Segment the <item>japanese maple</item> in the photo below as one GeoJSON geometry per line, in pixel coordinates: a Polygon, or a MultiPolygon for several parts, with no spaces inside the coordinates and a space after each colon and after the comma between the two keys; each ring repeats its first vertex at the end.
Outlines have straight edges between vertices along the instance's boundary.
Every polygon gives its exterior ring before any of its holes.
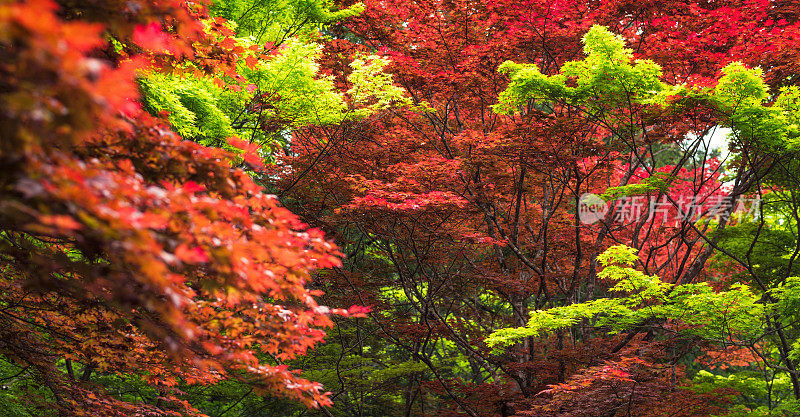
{"type": "Polygon", "coordinates": [[[252,170],[263,169],[261,159],[248,141],[231,137],[229,152],[182,139],[161,119],[147,115],[140,107],[136,77],[148,72],[214,73],[232,84],[241,79],[235,66],[244,53],[222,19],[210,20],[202,4],[175,1],[82,3],[28,0],[0,4],[0,97],[2,136],[1,160],[0,251],[3,262],[0,283],[0,354],[29,380],[47,388],[19,399],[40,415],[194,415],[200,412],[182,397],[178,384],[212,384],[224,379],[240,380],[262,394],[287,396],[314,408],[331,402],[320,384],[306,380],[285,363],[321,341],[332,314],[361,314],[357,311],[332,310],[316,303],[319,292],[307,288],[312,270],[340,265],[340,252],[316,229],[309,228],[253,181],[250,174],[237,167],[245,163],[252,170]],[[95,383],[98,374],[143,379],[156,397],[137,402],[116,397],[95,383]]]}
{"type": "MultiPolygon", "coordinates": [[[[344,268],[326,276],[326,289],[331,299],[372,305],[377,312],[354,328],[341,324],[340,351],[332,350],[330,361],[355,351],[362,365],[355,377],[338,379],[347,411],[370,409],[363,396],[390,401],[392,393],[403,394],[390,408],[399,415],[512,415],[525,401],[549,386],[587,375],[604,361],[617,362],[623,353],[653,343],[654,334],[645,324],[613,338],[582,323],[538,337],[521,338],[502,355],[493,355],[484,341],[493,328],[525,325],[531,310],[579,303],[601,297],[609,285],[597,279],[597,256],[610,245],[623,242],[640,249],[639,268],[679,284],[709,279],[707,264],[719,247],[719,236],[731,223],[714,221],[738,208],[735,202],[757,189],[772,157],[747,134],[730,143],[747,156],[714,157],[706,139],[720,125],[731,125],[729,110],[668,86],[686,84],[687,89],[717,86],[723,67],[738,59],[752,65],[766,59],[758,52],[794,42],[796,16],[792,4],[736,1],[705,4],[613,1],[499,2],[438,1],[415,3],[383,1],[366,3],[366,11],[337,30],[341,38],[329,44],[327,67],[345,89],[349,57],[371,49],[390,59],[394,78],[425,111],[390,110],[365,122],[294,133],[291,151],[280,162],[291,169],[288,175],[271,177],[278,191],[307,220],[332,232],[349,256],[344,268]],[[586,225],[576,213],[585,192],[618,199],[604,221],[586,225]],[[355,381],[370,375],[386,384],[386,397],[355,381]],[[384,378],[386,364],[369,364],[388,355],[398,364],[398,375],[384,378]],[[640,200],[640,214],[626,217],[622,205],[640,200]],[[773,37],[758,37],[777,22],[776,15],[785,16],[773,37]],[[624,38],[589,31],[598,22],[624,38]],[[504,103],[504,92],[515,89],[519,100],[504,103]],[[671,46],[672,39],[693,44],[695,49],[671,46]],[[364,336],[372,339],[371,349],[363,349],[364,336]]],[[[773,86],[793,83],[777,70],[794,65],[787,51],[764,69],[773,86]]],[[[676,388],[676,379],[650,379],[652,392],[676,388]]],[[[657,361],[679,360],[661,351],[657,361]]],[[[703,402],[688,392],[681,401],[703,402]]],[[[663,350],[685,342],[672,338],[663,350]]],[[[696,415],[710,412],[698,407],[696,415]]]]}

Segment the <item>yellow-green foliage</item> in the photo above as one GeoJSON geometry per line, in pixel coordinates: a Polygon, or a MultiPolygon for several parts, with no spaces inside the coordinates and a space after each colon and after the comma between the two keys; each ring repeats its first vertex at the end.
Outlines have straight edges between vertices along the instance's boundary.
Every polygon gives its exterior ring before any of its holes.
{"type": "Polygon", "coordinates": [[[523,104],[531,100],[540,100],[562,102],[586,107],[589,111],[611,110],[630,99],[633,103],[645,104],[662,102],[670,90],[659,79],[661,75],[661,67],[649,60],[633,60],[631,50],[624,47],[624,41],[621,36],[615,35],[602,26],[594,25],[583,39],[586,56],[585,60],[568,62],[563,65],[559,74],[552,76],[547,76],[541,73],[536,65],[515,63],[509,60],[500,66],[499,71],[509,74],[510,82],[506,90],[501,93],[495,111],[502,114],[513,114],[523,104]],[[568,79],[574,83],[574,87],[568,85],[568,79]]]}
{"type": "Polygon", "coordinates": [[[246,77],[263,93],[279,99],[269,101],[275,107],[270,111],[273,117],[286,121],[289,126],[300,127],[311,125],[321,125],[337,123],[343,120],[347,105],[342,95],[335,91],[332,76],[318,76],[319,65],[317,61],[321,52],[321,45],[305,43],[298,40],[290,40],[278,55],[268,61],[259,63],[254,71],[242,70],[246,77]]]}
{"type": "Polygon", "coordinates": [[[229,117],[220,107],[219,99],[225,96],[226,92],[212,83],[209,79],[175,76],[158,73],[151,73],[139,79],[139,83],[145,107],[149,112],[156,114],[166,111],[170,123],[177,133],[186,138],[192,138],[206,144],[218,144],[235,133],[229,117]]]}
{"type": "Polygon", "coordinates": [[[629,108],[630,103],[666,107],[683,105],[681,100],[666,101],[669,96],[687,97],[693,100],[705,102],[717,108],[723,116],[721,123],[734,131],[734,136],[772,151],[800,149],[800,92],[796,87],[784,88],[777,97],[771,97],[760,69],[749,69],[737,61],[723,68],[723,75],[715,88],[688,88],[684,86],[670,86],[660,82],[661,68],[650,60],[634,60],[630,49],[624,48],[624,40],[601,26],[593,26],[583,39],[586,58],[580,61],[571,61],[564,64],[559,74],[549,76],[542,74],[536,65],[506,61],[498,70],[509,75],[510,81],[507,87],[500,95],[494,110],[501,114],[514,114],[524,105],[531,102],[559,103],[579,108],[593,119],[603,118],[606,124],[617,125],[627,123],[626,114],[616,114],[619,108],[629,108]]]}
{"type": "Polygon", "coordinates": [[[607,201],[615,199],[624,196],[632,196],[645,194],[651,191],[655,191],[666,192],[669,188],[670,184],[673,179],[668,172],[654,172],[652,175],[644,179],[639,183],[613,187],[609,187],[600,197],[607,201]]]}
{"type": "MultiPolygon", "coordinates": [[[[294,0],[220,0],[211,7],[214,14],[230,19],[228,25],[240,36],[235,40],[246,50],[237,69],[245,81],[225,80],[236,88],[219,88],[211,76],[142,74],[139,82],[146,109],[154,114],[165,112],[175,131],[185,138],[195,140],[207,145],[227,147],[225,138],[240,134],[269,148],[275,140],[282,141],[288,132],[306,127],[337,124],[346,120],[359,119],[393,107],[411,107],[412,103],[405,90],[393,84],[392,76],[383,71],[390,61],[376,56],[356,57],[351,65],[352,71],[348,78],[350,89],[345,93],[335,89],[333,77],[320,75],[318,62],[323,46],[310,35],[318,33],[321,25],[360,13],[364,5],[357,4],[343,10],[335,10],[331,1],[323,0],[300,1],[294,0]],[[267,59],[255,56],[249,47],[269,42],[278,50],[267,59]],[[247,106],[257,95],[264,104],[251,110],[247,106]],[[264,131],[261,126],[274,126],[273,131],[264,131]],[[259,59],[252,65],[253,56],[259,59]],[[245,65],[249,59],[251,66],[245,65]]],[[[423,106],[414,108],[423,111],[423,106]]]]}
{"type": "Polygon", "coordinates": [[[215,0],[211,7],[212,14],[237,22],[239,35],[252,37],[259,42],[274,42],[297,36],[302,37],[317,31],[321,26],[352,16],[362,13],[364,9],[364,4],[357,3],[347,8],[336,10],[332,0],[215,0]]]}
{"type": "Polygon", "coordinates": [[[728,388],[736,392],[740,404],[733,407],[723,415],[727,417],[750,417],[785,416],[796,415],[800,410],[800,403],[793,399],[782,398],[776,393],[787,392],[791,390],[791,382],[788,374],[781,374],[773,376],[769,381],[765,381],[763,373],[752,371],[745,371],[726,375],[714,374],[708,371],[702,370],[692,379],[691,391],[706,393],[717,391],[723,388],[728,388]],[[773,403],[771,407],[763,405],[763,399],[768,397],[771,390],[773,398],[773,403]]]}
{"type": "Polygon", "coordinates": [[[351,86],[347,93],[352,98],[352,103],[356,109],[351,117],[360,118],[391,107],[410,107],[414,105],[404,88],[393,85],[393,76],[384,71],[390,60],[373,55],[357,57],[350,64],[352,71],[347,80],[351,86]]]}
{"type": "Polygon", "coordinates": [[[798,145],[798,128],[797,121],[800,114],[797,110],[797,88],[784,89],[771,107],[764,104],[769,97],[768,88],[763,79],[763,72],[759,69],[749,69],[740,63],[736,62],[724,67],[722,76],[711,97],[720,109],[729,114],[727,124],[743,138],[768,149],[777,151],[787,147],[795,149],[798,145]]]}
{"type": "MultiPolygon", "coordinates": [[[[142,76],[139,81],[146,109],[152,113],[166,112],[175,131],[185,138],[216,146],[224,146],[224,139],[235,134],[251,136],[254,128],[258,133],[257,123],[276,122],[284,131],[312,126],[331,125],[348,120],[361,119],[390,108],[408,107],[425,112],[425,106],[414,106],[404,89],[394,85],[392,76],[384,71],[390,61],[376,56],[357,57],[351,64],[353,70],[348,77],[350,88],[346,94],[335,89],[333,77],[319,75],[318,61],[322,48],[320,44],[303,42],[298,39],[288,39],[278,53],[266,60],[259,60],[252,68],[241,63],[237,71],[246,78],[244,82],[228,81],[240,87],[237,91],[216,86],[211,76],[199,77],[191,75],[175,76],[153,73],[142,76]],[[247,113],[246,106],[258,93],[269,103],[253,114],[247,113]],[[239,121],[235,127],[232,120],[239,121]]],[[[254,43],[252,39],[238,38],[238,42],[246,48],[254,43]]],[[[255,137],[261,142],[270,142],[261,132],[255,137]]]]}
{"type": "Polygon", "coordinates": [[[800,279],[792,279],[780,290],[776,290],[773,295],[778,300],[776,304],[764,304],[760,296],[744,285],[734,285],[729,291],[715,292],[707,283],[678,285],[663,282],[659,277],[645,274],[631,267],[637,260],[635,249],[622,245],[611,247],[597,258],[604,269],[597,275],[603,281],[616,283],[609,291],[619,296],[599,299],[576,304],[531,312],[527,325],[523,327],[497,330],[485,342],[492,347],[510,346],[523,337],[539,337],[552,330],[568,328],[586,319],[592,320],[595,328],[611,333],[618,333],[651,320],[677,320],[689,326],[686,332],[711,340],[720,341],[744,340],[758,336],[766,309],[783,309],[791,307],[785,303],[800,303],[800,279]]]}

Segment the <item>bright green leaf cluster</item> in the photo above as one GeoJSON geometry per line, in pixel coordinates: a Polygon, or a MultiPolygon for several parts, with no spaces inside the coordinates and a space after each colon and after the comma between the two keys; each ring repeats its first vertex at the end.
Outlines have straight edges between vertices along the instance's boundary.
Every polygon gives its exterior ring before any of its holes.
{"type": "Polygon", "coordinates": [[[800,129],[797,124],[800,117],[797,104],[798,94],[797,87],[782,90],[772,106],[766,106],[765,102],[769,97],[768,88],[763,80],[763,72],[759,69],[749,69],[740,63],[736,62],[725,67],[721,77],[710,98],[717,106],[728,114],[727,124],[742,137],[770,150],[795,149],[800,146],[800,129]]]}
{"type": "Polygon", "coordinates": [[[297,36],[302,38],[315,32],[323,25],[363,13],[364,7],[363,3],[357,3],[347,8],[336,10],[332,0],[215,0],[211,6],[211,15],[223,17],[231,21],[237,22],[237,31],[240,35],[253,37],[258,42],[277,42],[297,36]]]}
{"type": "Polygon", "coordinates": [[[499,71],[506,73],[511,77],[508,86],[500,95],[494,110],[501,114],[514,114],[524,105],[537,102],[556,103],[579,108],[592,118],[605,117],[607,123],[617,125],[626,123],[625,114],[616,114],[621,109],[630,109],[630,104],[667,106],[681,106],[681,100],[667,101],[668,97],[683,97],[710,104],[722,111],[725,116],[722,124],[732,129],[737,137],[772,151],[800,149],[800,90],[796,87],[784,88],[771,105],[767,102],[771,98],[760,69],[749,69],[737,61],[725,67],[717,86],[712,89],[689,89],[683,86],[670,86],[660,82],[661,68],[650,60],[634,60],[632,51],[624,47],[624,39],[601,26],[593,26],[583,39],[586,58],[580,61],[571,61],[564,64],[559,74],[549,76],[542,74],[536,65],[507,61],[499,67],[499,71]]]}
{"type": "Polygon", "coordinates": [[[645,194],[652,191],[665,192],[668,190],[673,179],[668,172],[654,172],[652,175],[635,184],[630,184],[614,187],[609,187],[600,197],[607,201],[615,199],[624,196],[633,196],[645,194]]]}
{"type": "Polygon", "coordinates": [[[631,267],[637,260],[635,249],[622,245],[612,247],[597,257],[604,269],[597,275],[601,279],[616,284],[609,290],[620,296],[613,298],[603,298],[576,304],[531,312],[529,321],[525,327],[497,330],[485,342],[492,347],[510,346],[525,337],[539,337],[549,331],[568,328],[584,320],[592,320],[594,327],[612,333],[617,333],[648,322],[659,321],[675,321],[683,323],[687,328],[686,332],[711,340],[723,341],[752,339],[757,336],[767,309],[786,309],[798,307],[793,303],[800,303],[800,280],[790,280],[783,288],[772,295],[779,300],[776,304],[765,305],[760,297],[745,285],[734,285],[729,291],[717,292],[706,283],[677,285],[664,282],[656,276],[647,275],[631,267]]]}
{"type": "Polygon", "coordinates": [[[269,61],[260,63],[253,72],[243,71],[246,77],[257,86],[258,90],[278,99],[269,101],[275,107],[269,111],[272,117],[287,121],[289,126],[296,127],[331,124],[341,122],[348,107],[341,94],[335,91],[332,76],[318,76],[319,66],[317,62],[323,46],[294,40],[287,43],[278,55],[269,61]]]}
{"type": "Polygon", "coordinates": [[[146,110],[154,114],[166,111],[170,123],[177,133],[186,138],[193,138],[202,143],[211,145],[222,143],[227,138],[235,134],[230,118],[220,106],[220,98],[229,94],[216,86],[208,78],[182,77],[153,72],[138,80],[146,110]]]}
{"type": "Polygon", "coordinates": [[[384,71],[390,60],[375,55],[358,57],[351,62],[352,73],[347,77],[351,87],[347,92],[351,98],[356,109],[351,116],[356,119],[365,117],[371,114],[393,107],[415,107],[405,89],[394,85],[392,75],[384,71]]]}
{"type": "Polygon", "coordinates": [[[495,111],[502,114],[514,114],[521,105],[531,100],[543,100],[581,106],[592,112],[613,110],[630,100],[634,103],[641,104],[661,103],[673,91],[660,81],[661,69],[657,64],[649,60],[634,60],[630,49],[625,48],[623,38],[610,32],[606,27],[594,25],[583,39],[585,52],[587,56],[583,61],[570,61],[562,66],[560,74],[549,76],[542,74],[536,65],[521,64],[508,61],[500,66],[499,71],[509,74],[510,82],[506,90],[501,93],[495,111]]]}
{"type": "Polygon", "coordinates": [[[351,63],[352,73],[347,77],[351,87],[346,94],[336,90],[333,76],[319,75],[319,62],[323,46],[310,34],[317,34],[321,25],[363,12],[363,5],[357,4],[341,10],[334,10],[332,2],[325,0],[221,0],[212,5],[212,13],[229,19],[227,23],[240,37],[234,39],[245,51],[236,70],[244,80],[225,79],[229,87],[221,87],[212,76],[174,75],[152,73],[142,74],[139,82],[145,109],[154,114],[165,112],[174,130],[183,137],[211,146],[227,147],[225,139],[236,134],[271,148],[275,141],[283,142],[290,131],[311,126],[333,125],[348,120],[361,119],[392,107],[408,107],[425,112],[424,106],[414,106],[404,89],[395,86],[391,75],[384,72],[389,60],[375,56],[358,57],[351,63]],[[261,46],[265,42],[278,49],[268,58],[253,51],[253,46],[261,46]],[[250,105],[255,100],[259,103],[255,106],[250,105]]]}

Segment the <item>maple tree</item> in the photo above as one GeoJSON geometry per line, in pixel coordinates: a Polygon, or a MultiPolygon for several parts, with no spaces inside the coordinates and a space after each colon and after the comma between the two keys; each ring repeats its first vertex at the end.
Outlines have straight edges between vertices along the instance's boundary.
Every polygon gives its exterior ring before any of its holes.
{"type": "MultiPolygon", "coordinates": [[[[745,256],[732,263],[720,249],[731,233],[748,243],[759,239],[736,233],[751,222],[720,221],[765,187],[777,161],[791,159],[791,132],[767,133],[771,110],[758,107],[736,109],[734,87],[730,101],[698,96],[694,89],[741,83],[758,86],[740,66],[722,74],[723,67],[739,59],[754,67],[770,52],[765,75],[772,89],[792,84],[788,45],[795,41],[797,9],[791,2],[716,2],[698,5],[681,2],[417,2],[367,2],[365,12],[337,28],[340,37],[329,44],[327,67],[346,89],[347,58],[363,50],[377,50],[391,59],[390,72],[411,98],[429,111],[390,110],[365,122],[295,133],[291,152],[281,161],[294,172],[271,178],[278,192],[302,217],[332,233],[348,255],[343,268],[326,275],[325,289],[331,300],[370,305],[375,313],[355,324],[338,323],[332,346],[314,355],[338,370],[326,385],[339,387],[334,413],[397,415],[511,415],[546,401],[548,386],[573,379],[596,380],[603,361],[626,363],[634,353],[651,348],[639,409],[647,402],[654,414],[671,408],[687,415],[706,415],[726,409],[725,393],[686,391],[654,404],[655,395],[677,391],[687,354],[701,348],[695,338],[669,337],[671,332],[650,323],[636,323],[619,336],[593,331],[588,320],[541,335],[520,338],[502,354],[493,354],[485,339],[496,328],[526,326],[530,310],[586,302],[602,296],[610,286],[598,278],[598,255],[611,244],[623,242],[640,250],[639,267],[672,283],[685,284],[721,278],[720,289],[731,284],[730,270],[747,270],[745,256]],[[575,214],[582,195],[589,192],[616,199],[606,220],[586,226],[575,214]],[[721,126],[732,127],[729,156],[715,159],[707,138],[721,126]],[[596,32],[586,38],[588,60],[584,60],[581,39],[598,22],[623,35],[632,52],[611,49],[614,37],[596,32]],[[639,214],[626,217],[622,206],[639,199],[639,214]],[[710,396],[720,399],[714,408],[704,408],[710,396]],[[698,409],[675,406],[682,402],[698,404],[698,409]],[[652,62],[629,63],[627,55],[652,62]],[[685,91],[668,87],[686,83],[685,91]],[[509,59],[527,64],[502,64],[509,59]]],[[[594,409],[588,415],[610,415],[603,396],[587,391],[561,408],[562,416],[594,409]]],[[[753,283],[745,271],[738,279],[753,283]]]]}
{"type": "MultiPolygon", "coordinates": [[[[228,151],[181,139],[165,122],[172,120],[147,115],[140,106],[137,78],[149,74],[175,77],[182,73],[200,80],[209,75],[231,90],[242,80],[238,63],[249,57],[221,18],[212,19],[202,5],[177,1],[80,3],[35,0],[4,2],[0,5],[0,46],[2,57],[2,174],[3,194],[0,212],[0,251],[2,255],[0,345],[4,369],[15,373],[4,381],[19,391],[15,408],[39,415],[202,415],[181,393],[180,385],[212,384],[226,379],[239,381],[259,393],[286,396],[313,408],[331,403],[320,384],[306,380],[284,363],[321,341],[332,314],[362,315],[361,309],[331,309],[316,303],[318,292],[307,287],[312,270],[340,265],[340,252],[320,232],[305,225],[254,182],[247,170],[264,170],[259,145],[229,135],[233,130],[222,130],[228,151]],[[148,393],[132,399],[116,396],[100,382],[114,376],[142,381],[148,393]]],[[[258,54],[262,47],[255,43],[247,51],[258,54]]]]}

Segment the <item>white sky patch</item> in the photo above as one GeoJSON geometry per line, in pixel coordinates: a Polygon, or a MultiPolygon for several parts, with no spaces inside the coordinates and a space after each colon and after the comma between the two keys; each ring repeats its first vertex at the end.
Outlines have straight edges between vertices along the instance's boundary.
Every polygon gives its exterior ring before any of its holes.
{"type": "Polygon", "coordinates": [[[716,126],[708,133],[704,139],[708,145],[710,149],[719,149],[720,153],[720,160],[724,160],[728,158],[729,154],[727,136],[733,131],[729,128],[716,126]]]}

